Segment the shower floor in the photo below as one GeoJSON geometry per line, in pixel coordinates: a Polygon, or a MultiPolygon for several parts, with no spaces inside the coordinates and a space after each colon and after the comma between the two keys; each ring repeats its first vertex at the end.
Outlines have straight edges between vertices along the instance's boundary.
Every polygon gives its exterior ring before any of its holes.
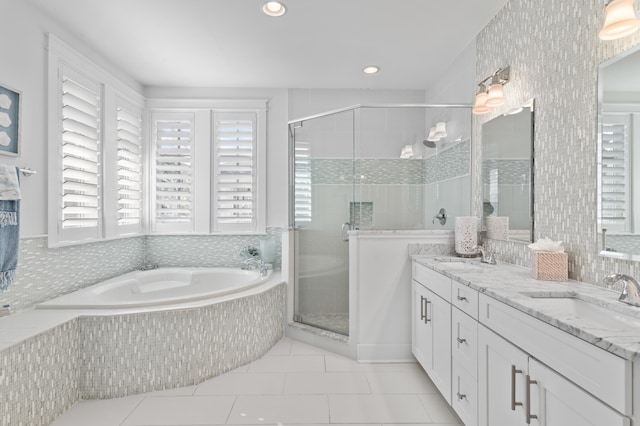
{"type": "Polygon", "coordinates": [[[299,317],[302,323],[345,335],[349,336],[349,315],[346,313],[315,313],[311,314],[300,314],[299,317]]]}

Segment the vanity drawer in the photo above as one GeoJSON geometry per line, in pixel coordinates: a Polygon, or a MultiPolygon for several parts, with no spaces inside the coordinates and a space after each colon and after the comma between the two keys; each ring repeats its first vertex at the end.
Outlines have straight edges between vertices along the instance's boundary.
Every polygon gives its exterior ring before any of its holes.
{"type": "Polygon", "coordinates": [[[478,423],[478,386],[477,379],[455,362],[452,366],[452,393],[451,406],[466,426],[476,426],[478,423]]]}
{"type": "Polygon", "coordinates": [[[449,278],[422,265],[418,264],[414,262],[413,269],[413,279],[422,285],[435,293],[443,299],[450,303],[451,301],[451,286],[452,280],[449,278]]]}
{"type": "Polygon", "coordinates": [[[456,281],[452,279],[451,296],[451,301],[452,305],[463,311],[468,315],[477,320],[478,316],[478,291],[456,281]]]}
{"type": "Polygon", "coordinates": [[[452,353],[453,363],[462,367],[473,377],[477,377],[478,326],[478,322],[461,311],[456,308],[452,308],[452,353]]]}
{"type": "Polygon", "coordinates": [[[479,321],[490,329],[546,365],[621,413],[627,415],[632,413],[631,389],[632,383],[632,371],[631,362],[610,353],[587,342],[492,298],[482,293],[479,297],[479,321]]]}

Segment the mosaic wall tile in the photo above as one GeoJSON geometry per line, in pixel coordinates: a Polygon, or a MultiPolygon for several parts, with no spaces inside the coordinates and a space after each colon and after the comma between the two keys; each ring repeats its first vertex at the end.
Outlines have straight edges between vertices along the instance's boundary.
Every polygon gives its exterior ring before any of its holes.
{"type": "Polygon", "coordinates": [[[425,160],[425,183],[429,184],[451,179],[462,176],[469,175],[471,171],[470,167],[471,143],[469,139],[456,144],[449,148],[438,152],[437,155],[430,157],[425,160]]]}
{"type": "Polygon", "coordinates": [[[78,386],[80,382],[79,335],[78,320],[72,320],[0,352],[0,426],[47,426],[72,406],[81,398],[78,386]]]}
{"type": "Polygon", "coordinates": [[[497,170],[498,184],[528,185],[531,179],[530,166],[530,160],[497,160],[486,160],[482,162],[482,169],[483,182],[486,186],[490,183],[491,171],[497,170]]]}
{"type": "MultiPolygon", "coordinates": [[[[145,240],[145,262],[152,265],[157,264],[162,267],[179,266],[210,267],[240,267],[244,259],[240,254],[241,248],[247,246],[259,248],[260,240],[268,237],[257,235],[187,235],[159,236],[147,236],[145,240]]],[[[279,271],[282,248],[281,239],[282,230],[278,228],[269,228],[266,233],[276,240],[276,261],[273,268],[279,271]]]]}
{"type": "MultiPolygon", "coordinates": [[[[524,0],[510,0],[507,4],[477,37],[476,81],[480,81],[500,67],[511,65],[511,81],[505,86],[506,104],[483,116],[474,116],[474,141],[481,141],[481,125],[487,120],[521,105],[533,97],[536,101],[534,146],[535,150],[535,199],[534,204],[535,238],[546,237],[564,241],[569,255],[569,272],[571,278],[599,284],[607,273],[616,272],[639,276],[640,267],[638,263],[599,257],[596,239],[596,163],[597,77],[599,64],[640,43],[640,33],[615,41],[600,41],[597,35],[604,19],[603,1],[597,0],[578,0],[539,2],[524,0]]],[[[523,244],[493,240],[486,242],[491,250],[498,250],[498,259],[529,266],[529,249],[523,244]]],[[[480,215],[482,207],[480,173],[473,173],[476,215],[480,215]]],[[[475,143],[473,155],[474,170],[481,170],[481,143],[475,143]]]]}
{"type": "Polygon", "coordinates": [[[374,211],[374,206],[373,202],[350,202],[350,217],[354,225],[358,229],[370,229],[373,227],[374,211]]]}
{"type": "Polygon", "coordinates": [[[352,185],[356,175],[356,182],[364,185],[413,184],[424,184],[423,160],[410,159],[359,159],[355,160],[347,159],[311,159],[311,180],[312,184],[352,185]]]}

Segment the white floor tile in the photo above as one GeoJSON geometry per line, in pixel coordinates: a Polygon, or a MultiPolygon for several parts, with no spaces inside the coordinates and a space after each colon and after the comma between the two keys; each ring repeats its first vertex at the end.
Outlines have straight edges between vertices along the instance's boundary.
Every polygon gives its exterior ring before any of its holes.
{"type": "Polygon", "coordinates": [[[329,395],[329,401],[331,421],[339,423],[373,423],[377,422],[386,423],[428,423],[432,421],[417,395],[329,395]]]}
{"type": "Polygon", "coordinates": [[[327,355],[325,358],[327,372],[393,372],[400,371],[417,373],[423,371],[417,363],[359,363],[351,359],[337,355],[327,355]]]}
{"type": "Polygon", "coordinates": [[[126,419],[122,426],[142,425],[146,426],[165,425],[201,425],[224,424],[227,419],[236,398],[235,396],[179,396],[175,397],[146,397],[140,404],[126,419]]]}
{"type": "Polygon", "coordinates": [[[325,372],[325,357],[317,355],[309,355],[307,356],[290,356],[286,357],[280,356],[266,356],[252,363],[249,368],[249,372],[325,372]]]}
{"type": "Polygon", "coordinates": [[[291,355],[333,355],[333,353],[327,351],[311,345],[307,344],[301,342],[293,341],[291,347],[291,355]]]}
{"type": "Polygon", "coordinates": [[[150,392],[142,394],[144,396],[188,396],[193,395],[197,388],[197,386],[193,385],[195,386],[190,386],[182,387],[171,389],[150,392]]]}
{"type": "Polygon", "coordinates": [[[291,348],[294,341],[285,337],[282,339],[268,351],[267,355],[291,355],[291,348]]]}
{"type": "Polygon", "coordinates": [[[228,424],[255,424],[282,423],[288,426],[292,424],[329,423],[329,410],[326,396],[299,396],[239,396],[229,417],[228,424]]]}
{"type": "Polygon", "coordinates": [[[437,389],[426,373],[406,372],[398,371],[400,372],[372,372],[366,373],[373,394],[427,394],[438,393],[437,389]]]}
{"type": "Polygon", "coordinates": [[[126,418],[143,400],[143,396],[137,395],[128,397],[102,400],[81,401],[56,420],[49,426],[116,426],[121,424],[126,418]]]}
{"type": "Polygon", "coordinates": [[[246,364],[246,365],[239,367],[230,371],[224,374],[244,373],[248,372],[249,368],[251,364],[246,364]]]}
{"type": "Polygon", "coordinates": [[[370,394],[371,392],[365,373],[287,373],[285,381],[284,394],[370,394]]]}
{"type": "Polygon", "coordinates": [[[285,379],[285,373],[247,373],[245,374],[227,374],[216,377],[204,382],[198,386],[195,395],[282,395],[285,379]]]}
{"type": "Polygon", "coordinates": [[[434,422],[445,423],[462,424],[462,421],[458,417],[453,410],[440,394],[436,394],[418,395],[421,401],[434,422]]]}

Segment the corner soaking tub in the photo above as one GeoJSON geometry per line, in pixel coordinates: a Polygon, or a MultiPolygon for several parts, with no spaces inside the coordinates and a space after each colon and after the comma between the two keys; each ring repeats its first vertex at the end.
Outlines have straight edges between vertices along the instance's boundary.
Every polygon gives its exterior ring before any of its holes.
{"type": "Polygon", "coordinates": [[[111,309],[165,306],[214,298],[228,295],[250,289],[268,281],[271,275],[260,276],[258,272],[229,268],[162,268],[143,271],[134,271],[40,304],[38,309],[111,309]]]}

